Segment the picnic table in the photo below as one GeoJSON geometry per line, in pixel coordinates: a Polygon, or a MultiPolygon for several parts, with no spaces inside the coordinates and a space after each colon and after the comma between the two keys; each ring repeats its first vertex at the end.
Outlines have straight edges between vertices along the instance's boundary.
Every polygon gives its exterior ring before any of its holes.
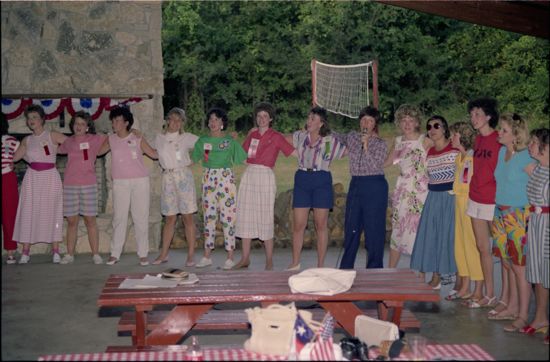
{"type": "Polygon", "coordinates": [[[198,273],[199,283],[172,288],[120,289],[119,285],[127,278],[142,278],[147,274],[114,274],[108,278],[97,302],[98,307],[131,307],[135,309],[136,334],[133,343],[138,346],[151,345],[172,345],[177,343],[197,322],[206,313],[216,304],[225,303],[244,303],[257,302],[264,307],[274,303],[285,302],[316,302],[325,310],[331,313],[337,322],[349,335],[355,335],[355,317],[364,313],[353,303],[359,301],[378,301],[378,318],[391,321],[399,326],[404,303],[408,301],[438,302],[440,298],[438,293],[422,280],[411,269],[365,269],[358,270],[353,286],[346,292],[330,296],[292,293],[288,284],[288,278],[298,272],[284,271],[267,271],[250,273],[246,271],[218,271],[198,273]],[[174,305],[171,311],[153,328],[148,328],[147,315],[155,306],[174,305]]]}

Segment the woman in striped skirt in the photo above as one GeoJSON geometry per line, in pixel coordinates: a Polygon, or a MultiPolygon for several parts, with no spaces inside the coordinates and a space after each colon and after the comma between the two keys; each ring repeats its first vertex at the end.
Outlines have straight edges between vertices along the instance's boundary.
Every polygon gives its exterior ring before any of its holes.
{"type": "Polygon", "coordinates": [[[521,329],[522,333],[532,334],[546,331],[545,344],[549,344],[548,327],[548,316],[547,312],[549,295],[550,281],[549,273],[550,267],[550,255],[549,188],[549,151],[550,131],[547,127],[531,131],[531,140],[528,147],[529,153],[539,163],[530,175],[527,187],[527,193],[531,211],[528,223],[527,248],[526,265],[527,263],[526,277],[528,282],[535,284],[536,311],[534,319],[528,325],[521,329]]]}
{"type": "Polygon", "coordinates": [[[27,107],[24,113],[27,125],[32,132],[32,134],[24,138],[14,156],[14,163],[24,158],[29,164],[22,183],[13,239],[23,244],[23,249],[19,264],[27,264],[30,260],[30,246],[35,243],[43,242],[52,244],[53,263],[59,263],[61,259],[59,253],[59,243],[62,239],[63,213],[63,198],[61,178],[56,168],[56,155],[58,146],[64,142],[67,137],[61,133],[48,131],[44,128],[45,122],[45,113],[41,105],[33,105],[27,107]]]}

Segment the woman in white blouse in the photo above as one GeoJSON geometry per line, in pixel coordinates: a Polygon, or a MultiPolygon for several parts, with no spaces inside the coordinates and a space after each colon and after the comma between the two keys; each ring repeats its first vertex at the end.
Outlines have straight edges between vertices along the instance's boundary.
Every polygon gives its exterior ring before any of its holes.
{"type": "Polygon", "coordinates": [[[189,167],[192,163],[188,152],[193,149],[198,136],[183,131],[183,126],[186,120],[185,110],[176,107],[171,109],[168,114],[164,133],[157,134],[153,146],[157,151],[160,164],[163,170],[162,174],[161,195],[161,213],[166,217],[162,233],[162,248],[160,254],[152,264],[167,263],[169,247],[174,235],[178,214],[182,215],[188,249],[187,261],[185,265],[189,267],[194,266],[194,254],[196,238],[196,229],[193,219],[193,213],[198,211],[195,185],[192,172],[189,167]]]}

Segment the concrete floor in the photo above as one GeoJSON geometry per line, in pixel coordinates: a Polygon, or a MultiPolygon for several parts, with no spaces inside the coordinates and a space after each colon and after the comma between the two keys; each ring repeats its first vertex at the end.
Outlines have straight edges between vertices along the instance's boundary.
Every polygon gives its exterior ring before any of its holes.
{"type": "MultiPolygon", "coordinates": [[[[103,352],[108,345],[131,345],[130,337],[117,337],[116,327],[120,310],[99,311],[96,301],[105,280],[112,273],[159,272],[168,267],[182,267],[186,253],[182,250],[171,250],[169,263],[158,266],[140,267],[136,254],[124,254],[119,263],[113,266],[92,264],[90,254],[77,255],[74,265],[52,265],[50,255],[33,255],[29,265],[2,265],[2,360],[36,360],[39,355],[86,352],[103,352]]],[[[488,309],[469,310],[458,303],[443,300],[439,303],[409,303],[409,307],[421,322],[421,334],[436,342],[460,344],[477,343],[497,360],[549,360],[549,348],[543,344],[543,335],[530,336],[505,332],[501,329],[506,322],[490,321],[486,318],[488,309]]],[[[200,344],[220,344],[229,345],[242,344],[248,336],[244,332],[240,334],[231,333],[213,336],[200,335],[200,344]]],[[[285,269],[290,259],[290,249],[275,249],[275,270],[285,269]]],[[[264,255],[261,249],[252,252],[252,263],[249,269],[251,273],[264,268],[264,255]]],[[[316,251],[304,250],[302,257],[302,269],[316,266],[316,251]]],[[[334,267],[338,258],[339,248],[329,248],[326,267],[334,267]]],[[[222,265],[226,254],[221,249],[213,252],[214,266],[207,268],[212,270],[222,265]]],[[[365,253],[363,249],[358,256],[357,268],[365,264],[365,253]]],[[[497,262],[495,266],[496,283],[500,283],[500,266],[497,262]]],[[[446,296],[453,285],[442,286],[441,295],[446,296]]],[[[405,257],[400,261],[400,267],[408,267],[409,258],[405,257]]],[[[153,260],[156,254],[152,253],[149,258],[153,260]]],[[[337,335],[334,340],[339,340],[341,335],[337,335]]]]}

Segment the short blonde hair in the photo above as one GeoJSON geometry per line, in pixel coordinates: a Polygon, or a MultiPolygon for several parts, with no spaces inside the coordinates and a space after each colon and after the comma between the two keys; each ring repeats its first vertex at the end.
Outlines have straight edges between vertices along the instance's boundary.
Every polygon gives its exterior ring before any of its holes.
{"type": "Polygon", "coordinates": [[[527,123],[521,116],[515,113],[505,113],[500,116],[499,121],[505,123],[509,125],[515,138],[513,146],[515,152],[520,151],[527,148],[529,141],[529,131],[527,123]]]}
{"type": "MultiPolygon", "coordinates": [[[[177,116],[181,119],[182,122],[179,130],[179,134],[182,134],[183,132],[183,128],[187,120],[185,112],[182,108],[177,107],[173,107],[167,114],[167,117],[173,114],[177,116]]],[[[166,134],[166,131],[167,127],[164,127],[164,131],[166,134]]]]}
{"type": "Polygon", "coordinates": [[[399,106],[395,113],[394,120],[395,125],[399,128],[402,119],[408,116],[412,118],[417,121],[418,125],[416,129],[417,133],[421,131],[421,125],[422,113],[419,108],[413,105],[407,104],[403,104],[399,106]]]}

